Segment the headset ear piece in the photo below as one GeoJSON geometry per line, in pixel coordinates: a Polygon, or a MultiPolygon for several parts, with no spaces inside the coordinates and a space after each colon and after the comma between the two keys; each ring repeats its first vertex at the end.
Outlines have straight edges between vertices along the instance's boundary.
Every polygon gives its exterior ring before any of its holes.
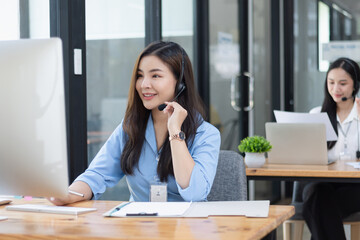
{"type": "Polygon", "coordinates": [[[184,83],[182,82],[178,85],[177,92],[179,94],[184,91],[186,87],[184,83]]]}

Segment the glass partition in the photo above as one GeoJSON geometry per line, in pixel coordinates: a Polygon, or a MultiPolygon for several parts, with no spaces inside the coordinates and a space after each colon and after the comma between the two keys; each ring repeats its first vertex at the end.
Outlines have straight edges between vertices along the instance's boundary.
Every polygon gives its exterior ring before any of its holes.
{"type": "MultiPolygon", "coordinates": [[[[298,112],[307,112],[314,107],[321,105],[324,97],[324,84],[326,72],[331,60],[323,58],[323,44],[330,43],[336,40],[340,45],[350,41],[358,42],[360,38],[359,22],[360,18],[360,5],[358,1],[345,0],[340,2],[336,1],[304,0],[294,0],[294,110],[298,112]]],[[[348,57],[356,60],[359,58],[351,52],[348,56],[345,51],[340,53],[342,57],[348,57]]]]}
{"type": "MultiPolygon", "coordinates": [[[[89,164],[112,132],[120,123],[124,116],[126,109],[129,85],[134,64],[138,55],[144,47],[145,27],[145,23],[144,0],[135,0],[131,1],[123,0],[110,0],[104,1],[90,0],[86,0],[86,45],[87,51],[86,55],[87,71],[87,114],[88,136],[88,160],[89,164]]],[[[129,193],[125,178],[115,187],[107,190],[101,199],[122,200],[129,200],[129,193]]]]}

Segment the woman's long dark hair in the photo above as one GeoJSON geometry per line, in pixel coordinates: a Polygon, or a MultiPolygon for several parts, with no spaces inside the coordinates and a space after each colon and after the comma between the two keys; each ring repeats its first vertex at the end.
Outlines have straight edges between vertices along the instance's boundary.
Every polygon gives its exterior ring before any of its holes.
{"type": "MultiPolygon", "coordinates": [[[[328,75],[330,71],[336,68],[341,68],[348,73],[353,81],[354,85],[354,90],[352,94],[353,102],[358,91],[359,91],[360,71],[358,64],[354,61],[348,58],[339,58],[331,64],[327,72],[325,80],[325,89],[324,87],[325,97],[322,106],[321,112],[327,112],[329,116],[332,125],[335,130],[336,134],[338,134],[337,119],[337,105],[331,96],[328,90],[327,85],[327,81],[328,75]]],[[[336,143],[336,141],[329,141],[328,144],[328,149],[331,149],[336,143]]]]}
{"type": "MultiPolygon", "coordinates": [[[[138,57],[135,64],[132,75],[128,98],[128,103],[123,123],[123,129],[127,135],[126,143],[121,156],[121,168],[124,173],[130,175],[134,174],[134,167],[138,167],[139,159],[142,151],[148,119],[152,111],[145,108],[136,89],[136,84],[139,64],[143,57],[148,56],[155,56],[162,60],[167,65],[174,75],[177,80],[177,86],[179,85],[179,81],[182,81],[186,87],[185,91],[178,97],[177,101],[182,107],[186,109],[188,114],[182,125],[182,130],[187,137],[186,141],[188,146],[192,144],[198,127],[203,121],[205,114],[203,104],[195,88],[194,77],[191,63],[189,58],[183,48],[174,42],[168,42],[158,41],[152,43],[146,47],[138,57]],[[183,79],[179,79],[181,74],[182,67],[184,68],[183,79]],[[184,66],[181,65],[184,61],[184,66]]],[[[163,144],[157,168],[157,172],[159,176],[160,181],[167,181],[169,175],[174,176],[170,144],[167,136],[163,144]]]]}

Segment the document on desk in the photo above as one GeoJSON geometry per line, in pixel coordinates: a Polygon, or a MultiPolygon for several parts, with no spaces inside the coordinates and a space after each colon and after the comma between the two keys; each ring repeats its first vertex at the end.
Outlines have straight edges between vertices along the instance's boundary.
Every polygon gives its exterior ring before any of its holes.
{"type": "Polygon", "coordinates": [[[201,202],[124,202],[105,213],[103,216],[108,217],[178,217],[197,218],[201,217],[206,218],[209,216],[235,216],[258,217],[268,217],[270,201],[268,200],[264,200],[262,201],[223,201],[201,202]]]}
{"type": "Polygon", "coordinates": [[[360,162],[346,162],[346,164],[352,166],[357,169],[359,169],[360,167],[360,162]]]}
{"type": "Polygon", "coordinates": [[[182,217],[189,208],[192,202],[124,202],[119,205],[104,214],[103,216],[114,217],[182,217]]]}
{"type": "Polygon", "coordinates": [[[277,123],[324,123],[326,126],[326,135],[327,141],[335,141],[337,140],[337,136],[335,131],[333,127],[327,114],[323,112],[319,113],[305,113],[291,112],[274,110],[274,112],[275,118],[277,123]]]}
{"type": "Polygon", "coordinates": [[[47,213],[64,214],[68,214],[75,215],[89,212],[98,210],[95,208],[73,207],[65,206],[54,206],[50,205],[30,204],[23,204],[21,205],[11,205],[6,207],[6,210],[13,211],[23,211],[32,212],[47,213]]]}

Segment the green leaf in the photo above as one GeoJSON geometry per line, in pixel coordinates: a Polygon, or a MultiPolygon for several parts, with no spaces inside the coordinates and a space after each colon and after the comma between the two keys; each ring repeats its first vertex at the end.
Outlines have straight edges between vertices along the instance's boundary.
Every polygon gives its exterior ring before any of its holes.
{"type": "Polygon", "coordinates": [[[251,136],[253,137],[248,137],[242,140],[238,146],[239,151],[242,152],[259,152],[257,153],[267,152],[271,150],[272,146],[269,141],[267,141],[264,137],[260,136],[251,136]]]}

